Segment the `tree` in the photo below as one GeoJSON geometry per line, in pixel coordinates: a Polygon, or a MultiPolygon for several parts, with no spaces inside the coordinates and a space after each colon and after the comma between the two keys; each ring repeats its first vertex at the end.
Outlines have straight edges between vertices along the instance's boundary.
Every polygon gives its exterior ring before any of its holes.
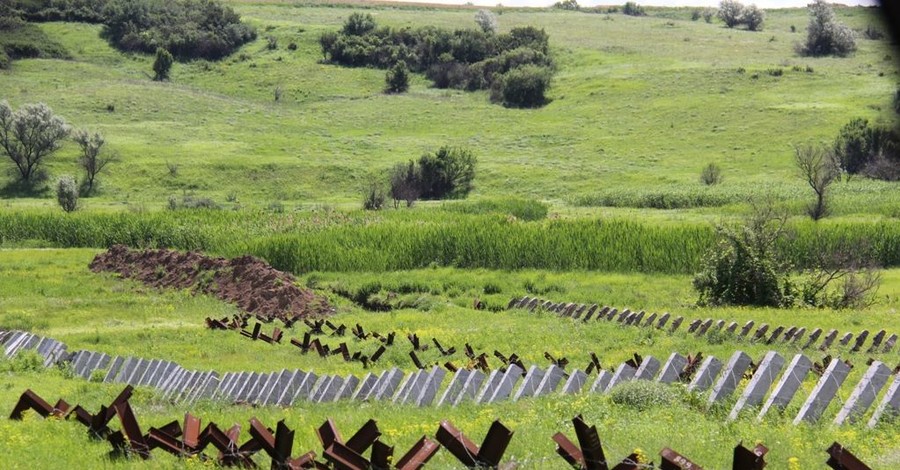
{"type": "Polygon", "coordinates": [[[83,191],[85,196],[90,195],[94,188],[97,175],[101,173],[108,165],[117,159],[115,154],[103,150],[105,140],[101,134],[97,132],[91,134],[85,130],[78,130],[73,134],[73,139],[81,147],[81,154],[78,160],[79,165],[85,172],[85,178],[83,184],[83,191]]]}
{"type": "Polygon", "coordinates": [[[48,157],[61,146],[61,141],[69,134],[69,128],[64,119],[53,114],[52,110],[44,103],[27,104],[13,112],[7,101],[3,100],[0,104],[0,145],[5,153],[16,166],[20,181],[31,186],[40,175],[40,168],[44,161],[48,157]]]}
{"type": "Polygon", "coordinates": [[[755,4],[752,4],[744,9],[741,22],[747,26],[748,30],[753,31],[761,31],[765,17],[765,13],[761,10],[757,8],[755,4]]]}
{"type": "Polygon", "coordinates": [[[436,153],[423,155],[418,162],[421,174],[421,196],[426,199],[463,198],[472,190],[475,173],[476,158],[471,150],[463,148],[443,146],[436,153]]]}
{"type": "Polygon", "coordinates": [[[742,23],[744,6],[739,2],[735,0],[722,0],[720,3],[717,15],[725,24],[729,28],[733,28],[742,23]]]}
{"type": "Polygon", "coordinates": [[[174,60],[173,56],[166,50],[162,48],[157,48],[156,53],[156,57],[153,65],[153,69],[155,73],[154,80],[159,81],[168,80],[171,68],[173,64],[174,60]]]}
{"type": "Polygon", "coordinates": [[[490,11],[482,9],[475,14],[475,21],[483,32],[490,34],[496,34],[498,30],[498,18],[490,11]]]}
{"type": "Polygon", "coordinates": [[[399,61],[387,71],[385,79],[387,93],[403,93],[407,91],[409,87],[409,72],[405,62],[399,61]]]}
{"type": "Polygon", "coordinates": [[[66,175],[59,178],[57,185],[57,200],[62,209],[66,212],[72,212],[77,209],[78,195],[77,185],[75,180],[72,176],[66,175]]]}
{"type": "Polygon", "coordinates": [[[747,305],[780,307],[790,305],[793,301],[793,288],[789,278],[790,266],[779,258],[775,244],[783,234],[787,217],[774,209],[770,203],[754,206],[753,212],[743,224],[736,226],[716,226],[717,242],[703,259],[700,272],[693,278],[693,287],[699,294],[698,304],[714,306],[727,305],[747,305]]]}
{"type": "Polygon", "coordinates": [[[816,0],[809,7],[810,20],[807,30],[807,39],[800,52],[813,56],[830,55],[845,56],[856,50],[856,45],[852,30],[847,26],[837,21],[832,7],[823,0],[816,0]]]}
{"type": "Polygon", "coordinates": [[[828,190],[831,185],[839,176],[838,167],[835,163],[835,158],[833,152],[821,147],[804,146],[795,148],[795,163],[800,172],[801,176],[813,190],[816,196],[816,202],[808,207],[807,212],[813,220],[819,220],[829,214],[830,210],[828,203],[828,190]]]}

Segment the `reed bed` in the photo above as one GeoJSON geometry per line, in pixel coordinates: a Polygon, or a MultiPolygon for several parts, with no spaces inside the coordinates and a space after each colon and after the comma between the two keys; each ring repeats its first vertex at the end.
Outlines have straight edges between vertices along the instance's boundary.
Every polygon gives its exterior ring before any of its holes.
{"type": "MultiPolygon", "coordinates": [[[[202,250],[214,255],[231,256],[250,254],[263,258],[279,269],[300,273],[312,271],[390,271],[442,266],[462,268],[576,270],[660,273],[689,273],[696,270],[700,260],[715,242],[715,230],[711,224],[699,222],[650,222],[619,218],[581,218],[526,221],[502,213],[468,214],[439,208],[414,211],[390,211],[379,213],[325,211],[276,214],[261,212],[223,211],[168,211],[145,213],[82,213],[68,214],[46,211],[19,211],[0,214],[0,243],[6,246],[36,245],[54,247],[85,247],[104,248],[119,243],[141,248],[165,247],[186,250],[202,250]]],[[[815,223],[803,220],[793,221],[778,250],[799,269],[810,266],[819,253],[841,248],[861,249],[879,264],[888,267],[900,265],[900,224],[890,219],[875,221],[838,220],[815,223]]]]}

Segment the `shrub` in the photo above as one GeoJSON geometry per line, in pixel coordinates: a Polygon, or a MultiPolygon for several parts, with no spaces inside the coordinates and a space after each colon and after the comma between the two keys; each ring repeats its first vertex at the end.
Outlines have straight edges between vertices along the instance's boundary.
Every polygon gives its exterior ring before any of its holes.
{"type": "Polygon", "coordinates": [[[717,164],[713,163],[709,163],[706,167],[704,167],[701,173],[700,179],[702,183],[709,186],[716,185],[722,182],[723,178],[722,174],[721,169],[717,164]]]}
{"type": "Polygon", "coordinates": [[[505,106],[527,108],[543,106],[546,101],[545,93],[550,88],[551,72],[548,68],[529,64],[515,68],[504,74],[501,82],[500,95],[505,106]]]}
{"type": "Polygon", "coordinates": [[[492,12],[482,9],[475,14],[475,22],[484,33],[491,34],[496,34],[498,30],[498,19],[492,12]]]}
{"type": "Polygon", "coordinates": [[[380,210],[383,208],[386,197],[382,184],[378,181],[372,179],[363,191],[363,210],[380,210]]]}
{"type": "Polygon", "coordinates": [[[153,66],[154,74],[155,72],[154,80],[159,81],[168,80],[170,72],[174,59],[171,53],[162,48],[157,48],[156,53],[156,57],[153,66]]]}
{"type": "Polygon", "coordinates": [[[77,209],[78,201],[78,191],[77,184],[74,177],[66,175],[59,178],[56,189],[57,199],[60,206],[65,212],[72,212],[77,209]]]}
{"type": "Polygon", "coordinates": [[[702,12],[700,9],[696,9],[692,11],[691,16],[691,20],[693,21],[697,21],[701,18],[702,14],[702,12]]]}
{"type": "Polygon", "coordinates": [[[390,194],[394,202],[395,208],[399,206],[400,201],[405,201],[407,207],[411,207],[415,201],[419,198],[422,192],[421,171],[414,161],[410,160],[407,164],[397,164],[389,171],[389,188],[390,194]]]}
{"type": "Polygon", "coordinates": [[[343,27],[343,32],[345,35],[360,36],[367,34],[375,30],[376,24],[371,14],[367,13],[354,12],[347,19],[343,27]]]}
{"type": "Polygon", "coordinates": [[[757,8],[755,4],[752,4],[744,9],[741,19],[741,22],[746,25],[748,30],[753,31],[758,31],[762,30],[762,26],[765,18],[765,13],[761,10],[757,8]]]}
{"type": "Polygon", "coordinates": [[[559,9],[566,10],[576,11],[580,9],[580,5],[577,2],[577,0],[561,0],[553,4],[553,8],[559,9]]]}
{"type": "Polygon", "coordinates": [[[776,243],[782,235],[786,217],[775,213],[770,206],[755,209],[754,214],[741,225],[732,227],[721,225],[716,228],[717,239],[715,245],[702,260],[701,269],[693,278],[693,287],[699,294],[698,304],[711,306],[730,305],[747,305],[780,307],[790,305],[793,301],[793,289],[789,276],[789,266],[777,257],[776,243]]]}
{"type": "Polygon", "coordinates": [[[669,384],[662,383],[645,380],[632,380],[617,385],[613,387],[610,393],[610,398],[614,403],[627,406],[633,408],[638,411],[643,411],[657,407],[670,406],[675,403],[678,397],[676,393],[669,384]]]}
{"type": "Polygon", "coordinates": [[[42,165],[51,154],[60,148],[62,140],[69,134],[70,129],[63,118],[55,115],[49,107],[42,103],[24,105],[14,112],[5,99],[0,104],[0,148],[3,152],[14,164],[20,180],[29,186],[40,179],[42,165]]]}
{"type": "Polygon", "coordinates": [[[871,25],[867,25],[866,29],[863,34],[865,38],[872,40],[879,40],[884,38],[884,33],[880,30],[876,28],[871,25]]]}
{"type": "Polygon", "coordinates": [[[645,16],[646,13],[643,7],[634,2],[630,1],[624,4],[622,11],[623,14],[631,16],[645,16]]]}
{"type": "Polygon", "coordinates": [[[418,164],[421,174],[421,196],[426,199],[463,198],[472,190],[475,173],[476,158],[470,150],[464,148],[443,146],[435,154],[427,153],[419,159],[418,164]]]}
{"type": "Polygon", "coordinates": [[[823,0],[816,0],[809,7],[810,20],[807,30],[807,38],[805,43],[801,48],[800,52],[812,56],[832,55],[845,56],[856,50],[856,45],[852,30],[847,26],[837,21],[832,7],[823,0]]]}
{"type": "Polygon", "coordinates": [[[403,93],[407,91],[409,87],[409,72],[405,62],[396,62],[394,66],[387,71],[385,79],[387,93],[403,93]]]}
{"type": "Polygon", "coordinates": [[[725,24],[728,28],[733,28],[741,23],[743,16],[744,7],[741,3],[735,0],[722,0],[720,3],[717,15],[725,24]]]}
{"type": "Polygon", "coordinates": [[[266,49],[269,50],[276,50],[278,46],[278,41],[277,37],[271,35],[266,37],[266,49]]]}
{"type": "Polygon", "coordinates": [[[866,119],[858,118],[852,120],[841,129],[832,147],[840,170],[849,175],[865,173],[866,168],[880,159],[879,166],[888,168],[892,165],[900,169],[900,155],[898,155],[897,144],[900,140],[891,129],[880,127],[871,127],[866,119]]]}

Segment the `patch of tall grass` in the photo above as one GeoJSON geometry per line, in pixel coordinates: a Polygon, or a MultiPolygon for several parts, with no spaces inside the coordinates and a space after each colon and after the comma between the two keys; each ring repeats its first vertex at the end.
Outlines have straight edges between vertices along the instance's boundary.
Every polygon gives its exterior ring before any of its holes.
{"type": "Polygon", "coordinates": [[[465,214],[486,214],[493,213],[505,215],[510,215],[522,220],[529,221],[540,220],[546,218],[549,210],[548,205],[542,202],[530,199],[510,198],[495,198],[493,199],[485,199],[474,201],[451,202],[444,205],[443,208],[448,211],[465,214]]]}
{"type": "MultiPolygon", "coordinates": [[[[166,247],[184,250],[203,250],[215,255],[232,256],[251,254],[265,259],[278,269],[299,273],[314,271],[392,271],[444,266],[460,268],[578,270],[592,270],[613,272],[692,273],[716,238],[711,224],[693,222],[657,223],[618,218],[584,218],[529,221],[498,214],[461,214],[446,210],[390,211],[381,213],[313,211],[272,214],[260,212],[200,211],[165,211],[149,213],[64,213],[45,211],[25,211],[0,214],[0,246],[42,243],[56,247],[106,247],[119,243],[134,247],[166,247]]],[[[803,220],[790,223],[791,234],[778,248],[798,268],[808,267],[820,252],[842,247],[862,247],[880,266],[900,266],[900,224],[888,219],[873,222],[844,220],[813,222],[803,220]]]]}

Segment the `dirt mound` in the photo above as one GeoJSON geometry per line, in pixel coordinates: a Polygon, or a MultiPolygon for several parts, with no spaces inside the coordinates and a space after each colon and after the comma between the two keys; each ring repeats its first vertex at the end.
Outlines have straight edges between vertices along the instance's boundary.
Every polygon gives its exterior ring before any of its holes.
{"type": "Polygon", "coordinates": [[[124,277],[135,279],[155,287],[187,289],[212,295],[235,304],[244,311],[266,320],[278,318],[295,320],[303,317],[328,315],[334,311],[325,299],[295,285],[295,278],[291,275],[277,270],[258,258],[246,256],[231,259],[207,257],[195,252],[184,253],[171,250],[132,250],[122,245],[115,245],[106,252],[96,256],[89,266],[93,272],[105,271],[118,273],[124,277]]]}

